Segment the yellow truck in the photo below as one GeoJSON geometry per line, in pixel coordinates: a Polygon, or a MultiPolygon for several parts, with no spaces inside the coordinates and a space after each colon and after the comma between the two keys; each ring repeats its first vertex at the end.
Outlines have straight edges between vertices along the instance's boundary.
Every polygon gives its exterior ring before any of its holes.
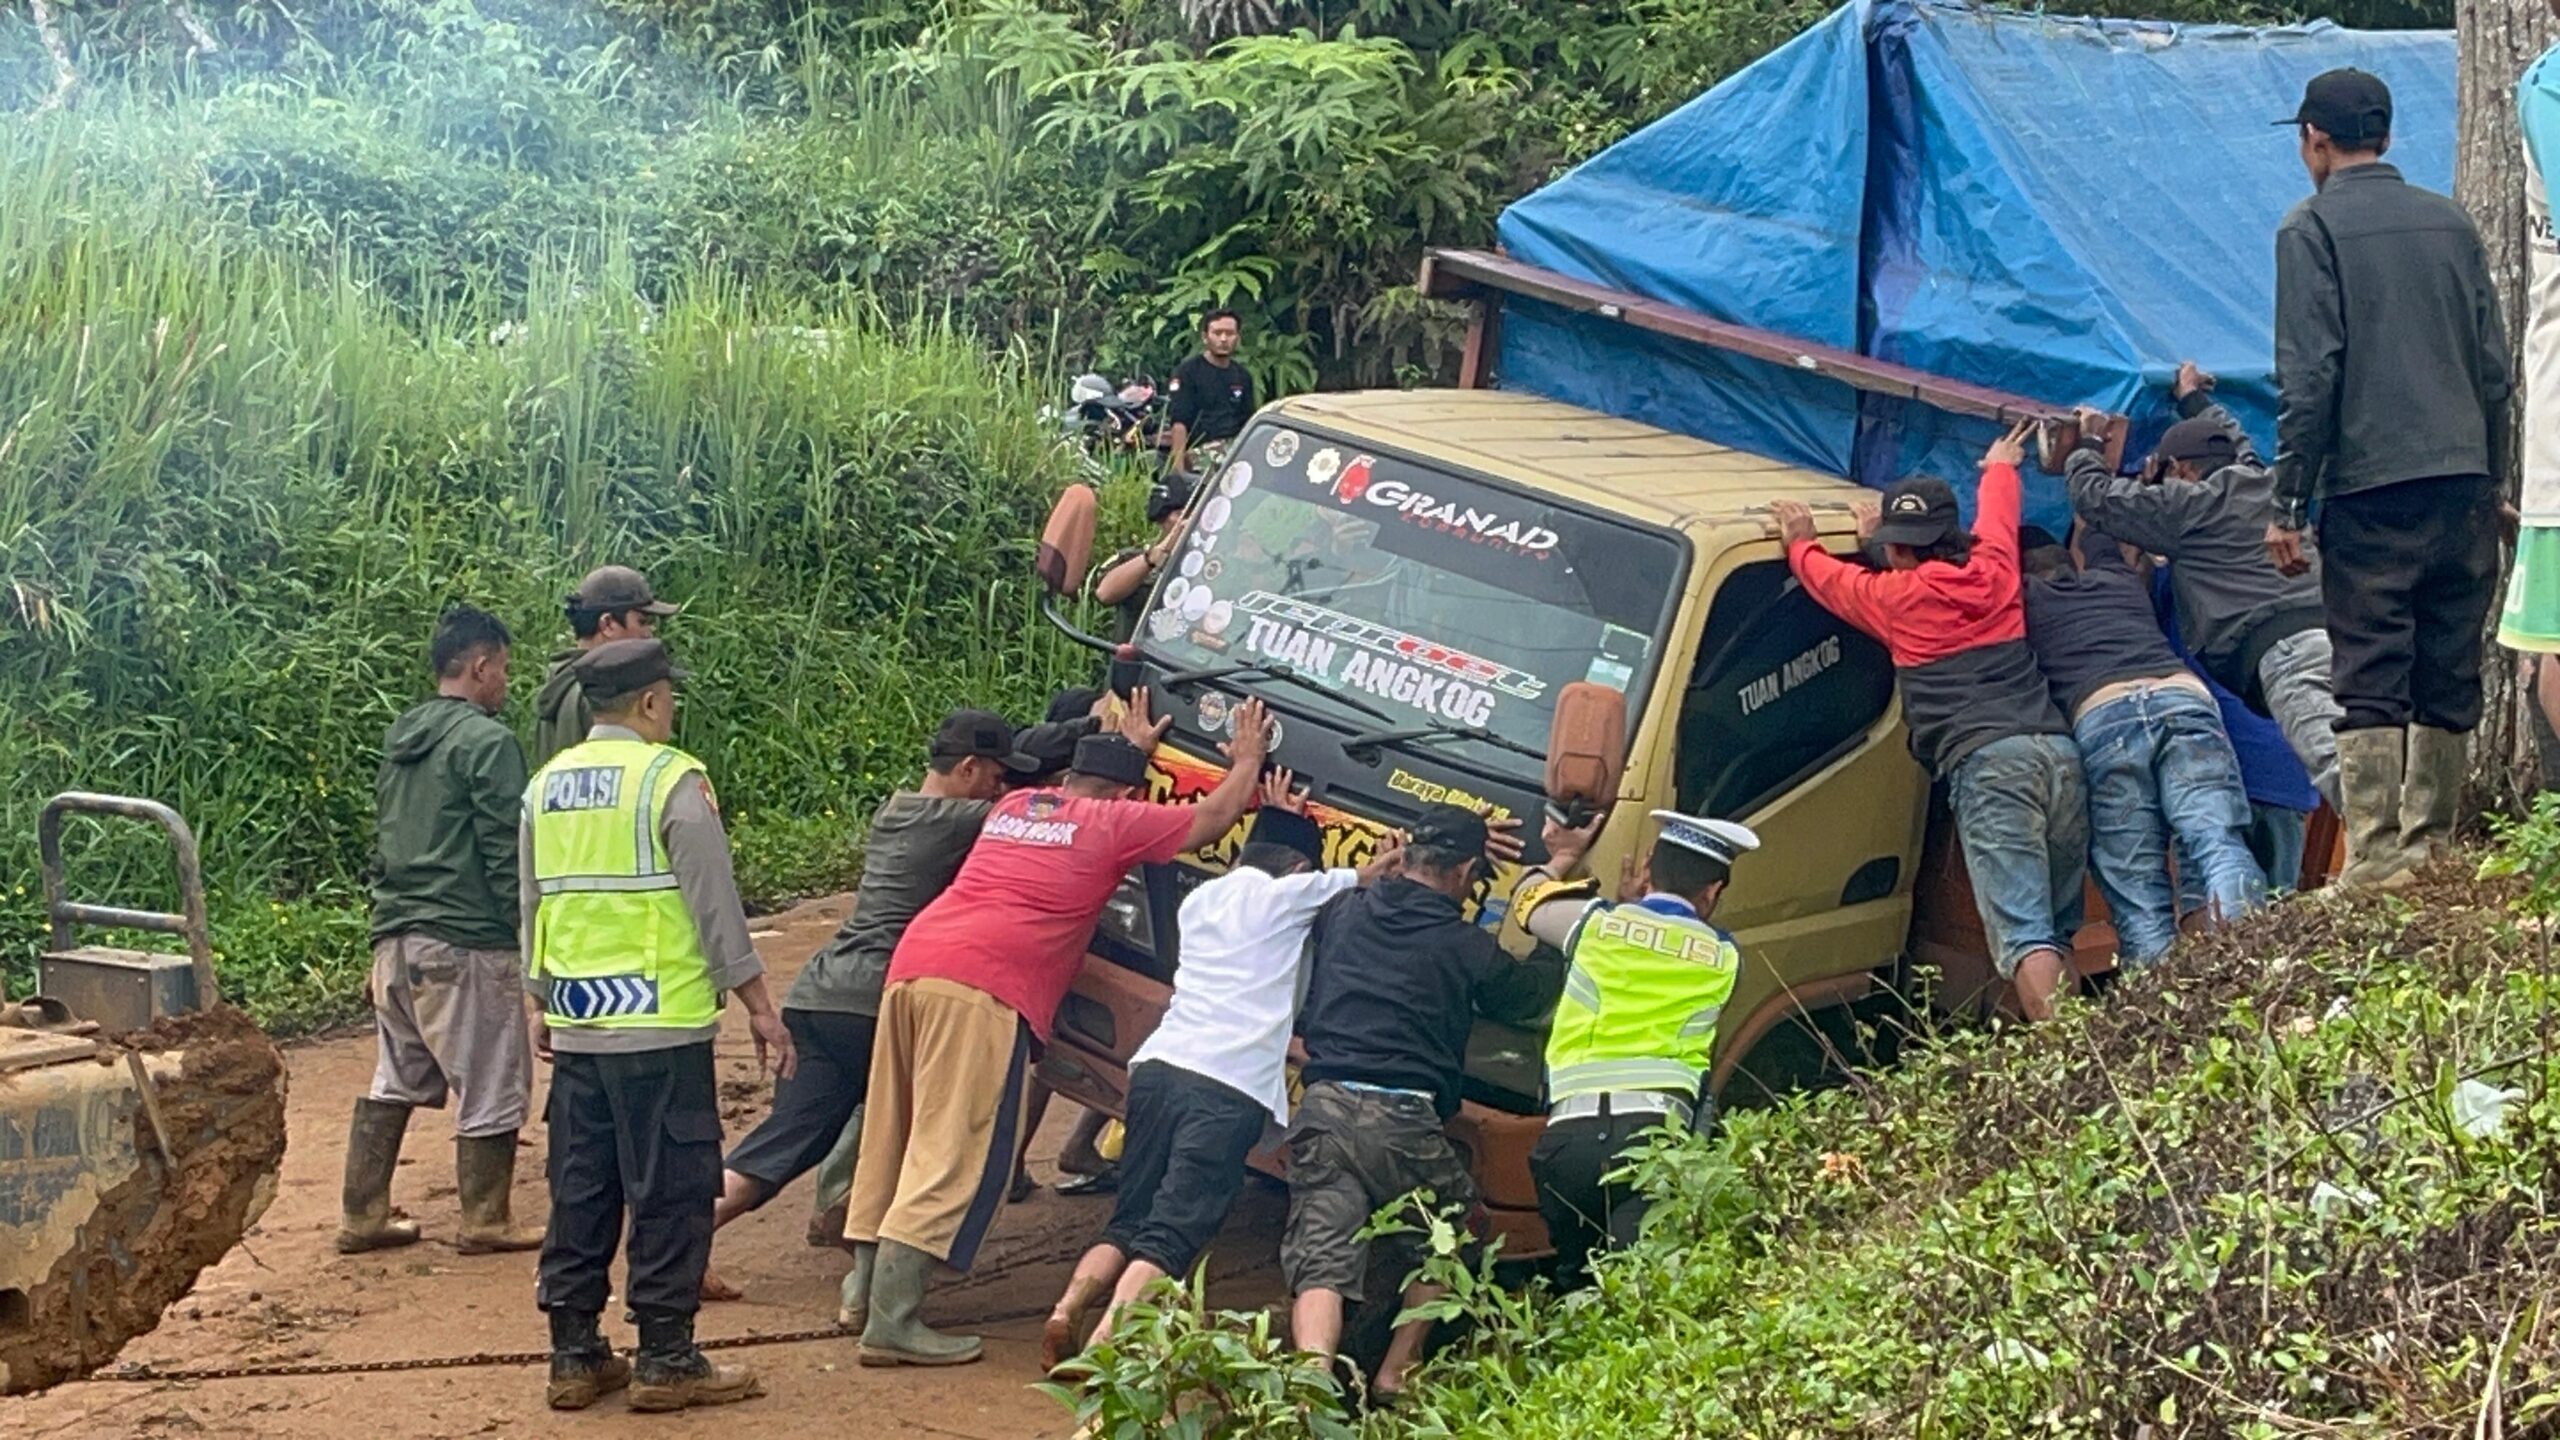
{"type": "MultiPolygon", "coordinates": [[[[1567,686],[1598,686],[1624,697],[1624,769],[1592,865],[1610,883],[1649,838],[1647,812],[1657,807],[1748,822],[1764,846],[1740,865],[1716,919],[1739,939],[1746,968],[1719,1034],[1713,1083],[1720,1086],[1772,1026],[1899,982],[1916,960],[1942,973],[1941,998],[1958,1005],[1998,1000],[1952,833],[1906,743],[1891,663],[1883,646],[1826,612],[1793,583],[1767,505],[1781,497],[1810,503],[1832,550],[1855,548],[1852,482],[1531,394],[1464,388],[1304,395],[1266,406],[1200,484],[1182,541],[1115,669],[1120,684],[1142,684],[1175,724],[1154,768],[1155,795],[1175,802],[1207,792],[1221,771],[1218,748],[1241,697],[1260,697],[1279,721],[1274,759],[1309,783],[1331,863],[1356,863],[1381,833],[1438,799],[1487,804],[1538,829],[1551,728],[1567,686]]],[[[1107,909],[1040,1073],[1061,1094],[1118,1114],[1130,1055],[1160,1017],[1178,966],[1180,900],[1230,858],[1241,832],[1208,856],[1133,873],[1107,909]]],[[[1542,1028],[1481,1023],[1474,1037],[1458,1136],[1476,1163],[1493,1225],[1516,1257],[1546,1249],[1526,1160],[1542,1126],[1542,1028]]],[[[1043,543],[1042,576],[1063,596],[1080,580],[1093,537],[1089,497],[1063,502],[1043,543]]],[[[2080,936],[2084,970],[2107,966],[2114,940],[2101,919],[2080,936]]],[[[1479,895],[1479,922],[1498,926],[1512,877],[1499,875],[1479,895]]],[[[1870,365],[1848,383],[1909,384],[1870,365]]]]}

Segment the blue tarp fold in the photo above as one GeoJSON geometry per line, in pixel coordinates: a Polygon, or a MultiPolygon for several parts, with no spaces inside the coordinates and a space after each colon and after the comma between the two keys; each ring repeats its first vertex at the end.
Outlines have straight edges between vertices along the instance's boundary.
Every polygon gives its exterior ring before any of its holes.
{"type": "MultiPolygon", "coordinates": [[[[2380,74],[2396,93],[2394,160],[2415,184],[2450,190],[2455,121],[2455,40],[2449,32],[2353,32],[2325,22],[2268,29],[2075,19],[1980,9],[1936,0],[1856,0],[1768,57],[1506,210],[1498,238],[1515,259],[1752,325],[2061,405],[2091,404],[2133,415],[2140,450],[2171,420],[2166,385],[2179,359],[2194,358],[2221,377],[2220,394],[2272,451],[2273,230],[2310,188],[2290,129],[2278,125],[2313,74],[2348,64],[2380,74]]],[[[1965,494],[1991,426],[1601,321],[1517,302],[1505,311],[1499,382],[1880,485],[1911,473],[1943,474],[1965,494]]],[[[2063,513],[2057,483],[2031,477],[2030,517],[2049,526],[2063,513]]]]}

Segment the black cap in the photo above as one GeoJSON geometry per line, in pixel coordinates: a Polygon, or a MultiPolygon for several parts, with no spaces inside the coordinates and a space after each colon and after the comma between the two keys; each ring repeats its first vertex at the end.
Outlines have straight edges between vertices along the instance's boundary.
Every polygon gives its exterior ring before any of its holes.
{"type": "Polygon", "coordinates": [[[685,673],[673,664],[670,652],[660,640],[639,638],[613,641],[582,651],[569,664],[588,705],[601,709],[639,693],[660,681],[681,682],[685,673]]]}
{"type": "Polygon", "coordinates": [[[1467,807],[1443,803],[1426,806],[1409,832],[1409,842],[1416,847],[1426,846],[1472,855],[1483,853],[1489,838],[1489,828],[1483,815],[1467,807]]]}
{"type": "Polygon", "coordinates": [[[1276,845],[1291,850],[1305,858],[1311,866],[1321,868],[1323,864],[1323,839],[1320,827],[1305,815],[1267,805],[1257,811],[1247,843],[1276,845]]]}
{"type": "Polygon", "coordinates": [[[1939,543],[1957,530],[1961,519],[1953,489],[1945,481],[1928,476],[1898,482],[1886,490],[1881,505],[1881,520],[1872,538],[1878,543],[1923,548],[1939,543]]]}
{"type": "Polygon", "coordinates": [[[2390,89],[2380,78],[2360,69],[2333,69],[2310,80],[2296,114],[2274,123],[2284,125],[2308,126],[2327,135],[2335,143],[2361,150],[2389,139],[2394,106],[2390,89]]]}
{"type": "Polygon", "coordinates": [[[1128,786],[1145,784],[1149,766],[1148,756],[1125,737],[1117,734],[1095,734],[1080,740],[1074,748],[1072,774],[1128,786]]]}
{"type": "Polygon", "coordinates": [[[2235,461],[2237,457],[2236,443],[2226,427],[2212,418],[2199,416],[2177,422],[2165,433],[2157,452],[2169,461],[2202,463],[2210,469],[2218,469],[2235,461]]]}
{"type": "Polygon", "coordinates": [[[1015,747],[1033,762],[1036,768],[1026,773],[1034,775],[1046,775],[1065,770],[1074,762],[1077,746],[1084,739],[1098,732],[1100,721],[1089,716],[1076,720],[1045,722],[1026,727],[1015,736],[1015,747]]]}
{"type": "Polygon", "coordinates": [[[567,604],[570,609],[610,615],[638,611],[661,617],[674,615],[681,609],[679,605],[658,600],[643,572],[626,566],[608,565],[592,570],[568,597],[567,604]]]}
{"type": "Polygon", "coordinates": [[[943,721],[931,743],[929,754],[934,760],[987,759],[1018,775],[1039,774],[1037,759],[1023,752],[1009,722],[992,712],[974,709],[956,710],[943,721]]]}
{"type": "Polygon", "coordinates": [[[1188,506],[1196,491],[1196,478],[1187,472],[1169,471],[1150,489],[1145,515],[1150,524],[1161,524],[1163,520],[1188,506]]]}
{"type": "Polygon", "coordinates": [[[1042,720],[1049,722],[1066,722],[1090,718],[1094,708],[1103,698],[1106,692],[1099,686],[1074,686],[1057,691],[1049,700],[1042,720]]]}

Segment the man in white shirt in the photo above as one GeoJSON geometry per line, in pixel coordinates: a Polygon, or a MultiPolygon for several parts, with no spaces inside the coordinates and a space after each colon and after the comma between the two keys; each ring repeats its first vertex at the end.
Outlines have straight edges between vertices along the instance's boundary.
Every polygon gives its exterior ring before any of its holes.
{"type": "Polygon", "coordinates": [[[1288,1122],[1286,1058],[1297,1007],[1306,941],[1319,908],[1338,894],[1393,872],[1400,844],[1391,834],[1362,868],[1322,870],[1322,836],[1285,768],[1265,779],[1261,807],[1232,870],[1195,890],[1180,907],[1178,985],[1160,1025],[1132,1056],[1125,1143],[1115,1210],[1102,1241],[1085,1254],[1043,1330],[1043,1368],[1053,1370],[1083,1345],[1082,1314],[1108,1288],[1112,1295],[1096,1332],[1107,1335],[1119,1310],[1161,1277],[1185,1275],[1214,1238],[1243,1180],[1247,1158],[1270,1126],[1288,1122]]]}

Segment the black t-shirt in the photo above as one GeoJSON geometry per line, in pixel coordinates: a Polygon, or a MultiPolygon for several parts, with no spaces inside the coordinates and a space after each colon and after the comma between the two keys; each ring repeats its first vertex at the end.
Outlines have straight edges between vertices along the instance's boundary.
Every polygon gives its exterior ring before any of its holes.
{"type": "Polygon", "coordinates": [[[1232,440],[1257,408],[1255,385],[1245,366],[1232,360],[1224,366],[1213,364],[1204,354],[1194,354],[1176,368],[1169,391],[1168,420],[1186,426],[1188,443],[1232,440]]]}

